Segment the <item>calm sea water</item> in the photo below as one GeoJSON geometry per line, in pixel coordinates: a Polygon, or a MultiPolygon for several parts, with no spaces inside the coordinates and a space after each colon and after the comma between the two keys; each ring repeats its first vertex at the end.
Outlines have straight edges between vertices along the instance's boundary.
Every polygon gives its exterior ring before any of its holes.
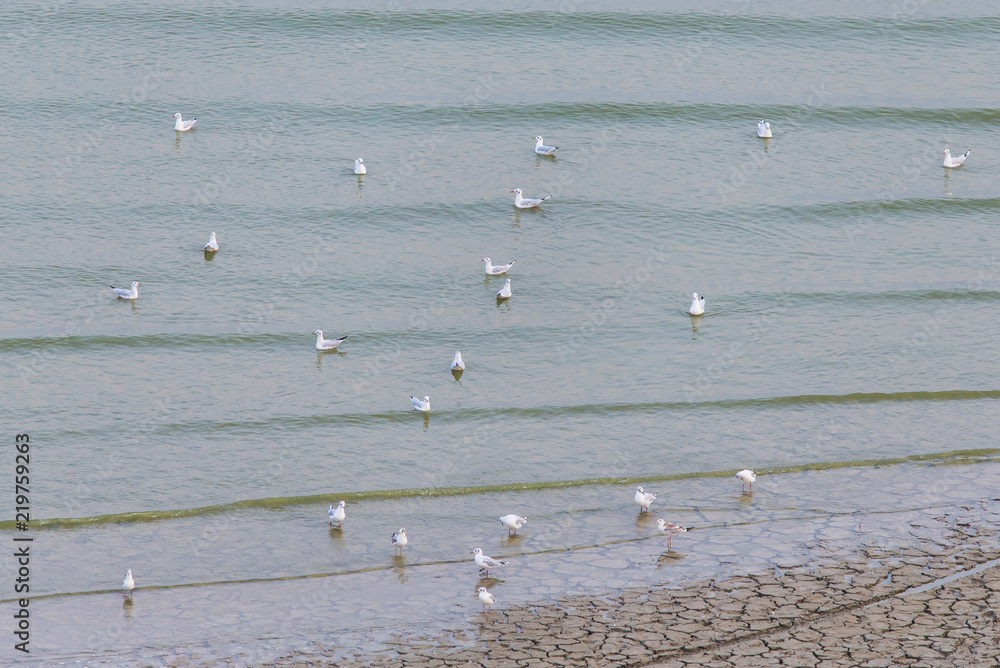
{"type": "MultiPolygon", "coordinates": [[[[943,463],[970,499],[992,486],[1000,402],[998,367],[1000,170],[1000,19],[991,3],[843,3],[816,14],[792,2],[679,3],[663,10],[632,3],[275,2],[14,3],[0,21],[6,75],[1,81],[3,191],[0,342],[7,438],[24,431],[32,437],[33,592],[39,595],[32,659],[141,660],[181,645],[210,647],[218,657],[327,644],[362,645],[376,627],[388,635],[406,627],[394,603],[441,598],[440,578],[463,593],[431,605],[419,627],[429,632],[474,615],[476,574],[463,562],[472,548],[538,560],[565,547],[597,550],[603,558],[536,568],[532,588],[509,572],[493,591],[507,601],[717,575],[728,561],[690,554],[682,576],[649,569],[643,557],[663,551],[630,499],[636,483],[660,489],[662,508],[718,531],[743,516],[773,522],[779,509],[851,514],[890,503],[908,509],[930,507],[923,490],[901,480],[939,480],[929,463],[943,463]],[[482,275],[485,256],[514,265],[509,303],[493,299],[504,280],[482,275]],[[508,542],[495,518],[510,511],[530,517],[522,538],[508,542]],[[745,466],[770,473],[745,497],[729,474],[745,466]],[[311,330],[349,337],[338,353],[316,354],[311,330]],[[517,186],[528,196],[553,195],[540,210],[516,211],[509,191],[517,186]],[[124,610],[115,591],[129,567],[141,588],[124,610]],[[349,500],[343,531],[326,526],[326,506],[349,500]],[[412,546],[395,561],[387,538],[407,525],[412,546]],[[108,286],[143,282],[136,303],[115,300],[108,286]],[[960,170],[942,169],[942,149],[973,153],[960,170]],[[172,130],[174,112],[198,118],[197,130],[181,135],[172,130]],[[555,159],[534,156],[534,135],[560,148],[555,159]],[[684,313],[695,291],[708,297],[705,317],[684,313]],[[431,396],[430,416],[411,411],[410,394],[431,396]],[[199,250],[213,230],[223,250],[210,259],[199,250]],[[458,349],[469,367],[457,380],[447,367],[458,349]],[[773,139],[755,137],[758,118],[771,122],[773,139]],[[319,623],[273,628],[275,616],[319,623]],[[354,625],[350,642],[329,631],[331,625],[354,625]],[[869,480],[871,463],[899,473],[869,480]],[[352,175],[354,158],[363,156],[369,175],[352,175]]],[[[736,548],[737,555],[771,564],[785,555],[773,530],[736,548]]],[[[4,610],[11,606],[14,563],[2,562],[4,610]]],[[[12,494],[5,494],[0,529],[14,535],[12,494]]]]}

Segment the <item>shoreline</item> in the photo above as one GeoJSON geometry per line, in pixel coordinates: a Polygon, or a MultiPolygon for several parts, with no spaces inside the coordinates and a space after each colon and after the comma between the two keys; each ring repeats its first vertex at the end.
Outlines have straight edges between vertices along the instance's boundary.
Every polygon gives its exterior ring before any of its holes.
{"type": "Polygon", "coordinates": [[[480,618],[470,631],[446,632],[440,637],[396,638],[385,652],[354,655],[335,648],[309,655],[297,654],[266,665],[288,668],[311,666],[377,666],[386,668],[456,666],[654,666],[658,668],[756,666],[949,666],[998,665],[1000,642],[997,609],[1000,605],[1000,503],[993,499],[942,511],[935,518],[942,527],[902,549],[865,545],[844,555],[822,543],[811,550],[806,562],[764,573],[734,576],[676,588],[626,589],[613,596],[570,596],[551,603],[506,606],[480,618]]]}

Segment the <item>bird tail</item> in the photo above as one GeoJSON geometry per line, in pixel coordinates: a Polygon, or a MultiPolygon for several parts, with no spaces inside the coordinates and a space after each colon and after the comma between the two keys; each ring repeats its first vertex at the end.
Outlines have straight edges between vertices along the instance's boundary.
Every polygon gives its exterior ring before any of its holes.
{"type": "Polygon", "coordinates": [[[543,197],[541,201],[545,201],[550,199],[551,197],[551,195],[543,197]]]}
{"type": "Polygon", "coordinates": [[[967,150],[963,157],[967,157],[966,158],[971,154],[971,150],[967,150]]]}
{"type": "Polygon", "coordinates": [[[509,266],[513,266],[513,265],[516,261],[517,260],[513,260],[513,262],[512,260],[509,266]]]}
{"type": "Polygon", "coordinates": [[[345,335],[341,337],[337,337],[341,340],[347,340],[345,339],[349,337],[346,335],[345,335]]]}
{"type": "Polygon", "coordinates": [[[114,286],[110,286],[112,290],[113,289],[118,289],[114,286]]]}

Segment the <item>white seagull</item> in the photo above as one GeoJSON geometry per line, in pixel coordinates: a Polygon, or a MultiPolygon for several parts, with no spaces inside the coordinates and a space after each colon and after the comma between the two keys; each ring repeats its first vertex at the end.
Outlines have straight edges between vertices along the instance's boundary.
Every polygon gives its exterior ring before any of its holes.
{"type": "Polygon", "coordinates": [[[460,351],[456,351],[455,356],[451,364],[451,370],[456,371],[463,371],[466,367],[461,355],[460,351]]]}
{"type": "Polygon", "coordinates": [[[198,119],[196,118],[190,121],[183,121],[181,113],[177,113],[173,116],[176,120],[174,130],[176,131],[185,132],[191,130],[194,126],[198,119]]]}
{"type": "Polygon", "coordinates": [[[636,488],[636,492],[634,498],[635,502],[640,506],[640,512],[648,511],[650,505],[657,495],[657,493],[646,493],[641,486],[636,488]]]}
{"type": "Polygon", "coordinates": [[[130,596],[135,587],[135,582],[132,573],[131,569],[128,569],[125,577],[123,583],[123,594],[130,596]]]}
{"type": "Polygon", "coordinates": [[[503,287],[495,294],[498,299],[508,299],[512,296],[511,285],[511,279],[507,278],[505,283],[503,287]]]}
{"type": "Polygon", "coordinates": [[[495,601],[495,597],[490,593],[489,593],[485,587],[479,587],[477,591],[479,599],[483,605],[483,612],[488,614],[487,611],[487,606],[491,609],[495,601]]]}
{"type": "Polygon", "coordinates": [[[763,138],[771,138],[772,135],[769,123],[761,119],[758,123],[757,132],[757,136],[763,138]]]}
{"type": "Polygon", "coordinates": [[[511,562],[497,560],[483,554],[482,549],[477,547],[472,552],[474,555],[475,562],[480,568],[481,573],[485,570],[487,578],[489,575],[489,570],[508,565],[511,562]]]}
{"type": "Polygon", "coordinates": [[[553,156],[558,147],[552,146],[547,146],[543,144],[543,139],[540,135],[533,138],[536,142],[535,151],[536,154],[548,156],[553,156]]]}
{"type": "Polygon", "coordinates": [[[397,551],[398,549],[400,556],[402,553],[402,548],[407,545],[408,542],[405,527],[402,527],[392,535],[392,544],[397,551]]]}
{"type": "Polygon", "coordinates": [[[367,173],[367,170],[363,162],[363,158],[359,158],[355,160],[354,171],[355,175],[363,175],[367,173]]]}
{"type": "Polygon", "coordinates": [[[429,396],[425,396],[422,401],[420,398],[411,395],[410,397],[414,408],[414,410],[428,412],[431,410],[429,396]]]}
{"type": "Polygon", "coordinates": [[[736,473],[735,476],[743,482],[743,489],[745,490],[748,483],[752,491],[752,485],[756,478],[756,474],[752,470],[748,469],[744,469],[736,473]]]}
{"type": "Polygon", "coordinates": [[[335,339],[324,339],[322,330],[316,330],[311,332],[317,336],[315,348],[320,351],[328,351],[336,349],[347,338],[347,334],[343,337],[335,339]]]}
{"type": "Polygon", "coordinates": [[[337,523],[337,527],[340,528],[342,522],[346,517],[346,502],[341,500],[336,508],[331,504],[328,511],[328,516],[331,527],[335,521],[337,523]]]}
{"type": "Polygon", "coordinates": [[[131,285],[131,289],[127,289],[117,288],[113,286],[109,286],[114,290],[117,296],[122,299],[131,300],[137,299],[139,295],[138,286],[142,284],[139,282],[133,281],[131,285]]]}
{"type": "Polygon", "coordinates": [[[527,521],[527,518],[521,517],[515,514],[509,514],[499,518],[499,521],[508,528],[509,535],[513,534],[516,535],[517,530],[521,528],[527,521]]]}
{"type": "Polygon", "coordinates": [[[211,232],[209,241],[204,247],[204,251],[213,252],[217,252],[219,249],[219,245],[217,241],[216,234],[215,232],[211,232]]]}
{"type": "Polygon", "coordinates": [[[663,534],[667,536],[668,550],[671,549],[671,544],[672,538],[693,528],[694,527],[684,527],[666,521],[661,518],[657,520],[657,529],[663,534]]]}
{"type": "Polygon", "coordinates": [[[956,168],[962,166],[966,159],[970,154],[972,150],[968,150],[964,155],[956,157],[952,157],[949,149],[944,149],[943,153],[945,157],[943,163],[943,167],[948,168],[956,168]]]}
{"type": "Polygon", "coordinates": [[[515,199],[514,204],[516,208],[520,208],[522,209],[538,207],[541,203],[551,198],[551,196],[546,196],[540,199],[528,198],[523,198],[521,189],[518,188],[510,191],[511,193],[515,194],[515,199]]]}
{"type": "Polygon", "coordinates": [[[509,263],[505,265],[491,265],[491,258],[487,257],[482,260],[485,264],[485,275],[499,275],[504,274],[512,267],[516,260],[513,260],[509,263]]]}
{"type": "Polygon", "coordinates": [[[698,293],[693,293],[693,299],[689,311],[689,315],[703,315],[705,311],[705,296],[699,296],[698,293]]]}

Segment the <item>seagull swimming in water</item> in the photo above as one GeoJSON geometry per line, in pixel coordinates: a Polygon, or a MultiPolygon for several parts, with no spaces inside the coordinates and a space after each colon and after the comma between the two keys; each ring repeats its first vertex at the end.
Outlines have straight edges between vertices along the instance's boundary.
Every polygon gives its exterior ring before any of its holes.
{"type": "Polygon", "coordinates": [[[322,330],[316,330],[311,332],[317,336],[315,347],[317,351],[329,351],[334,350],[348,337],[346,336],[336,339],[324,339],[322,330]]]}
{"type": "Polygon", "coordinates": [[[538,207],[543,202],[549,199],[552,196],[546,196],[540,199],[530,198],[523,198],[521,189],[518,188],[510,191],[511,193],[515,194],[515,200],[514,204],[516,208],[526,209],[538,207]]]}
{"type": "Polygon", "coordinates": [[[362,158],[358,158],[355,162],[354,169],[354,174],[359,175],[366,175],[367,171],[362,158]]]}
{"type": "Polygon", "coordinates": [[[968,150],[964,155],[956,157],[952,157],[949,149],[944,149],[943,153],[945,157],[943,163],[943,167],[948,168],[956,168],[962,166],[965,161],[972,151],[968,150]]]}
{"type": "Polygon", "coordinates": [[[328,511],[328,516],[331,527],[335,521],[337,523],[337,527],[340,528],[342,522],[346,517],[346,502],[341,500],[336,508],[331,504],[328,511]]]}
{"type": "Polygon", "coordinates": [[[757,132],[757,136],[763,138],[771,138],[772,135],[769,123],[761,119],[758,123],[757,132]]]}
{"type": "Polygon", "coordinates": [[[133,281],[131,285],[131,289],[127,289],[117,288],[113,286],[110,286],[119,298],[129,300],[136,300],[139,295],[138,286],[142,284],[139,282],[133,281]]]}
{"type": "Polygon", "coordinates": [[[535,153],[539,155],[549,156],[553,156],[558,147],[552,146],[547,146],[543,144],[543,139],[540,135],[533,138],[536,142],[535,153]]]}
{"type": "Polygon", "coordinates": [[[175,126],[175,131],[184,132],[191,130],[194,126],[198,119],[196,118],[190,121],[183,121],[181,113],[175,113],[173,117],[176,119],[175,126]]]}
{"type": "Polygon", "coordinates": [[[734,475],[743,482],[743,489],[745,490],[748,483],[752,491],[752,485],[756,479],[756,475],[753,471],[749,469],[739,471],[734,475]]]}
{"type": "Polygon", "coordinates": [[[477,591],[479,599],[483,605],[483,612],[488,614],[487,611],[487,605],[491,609],[495,601],[495,597],[490,593],[489,593],[485,587],[479,587],[477,591]]]}
{"type": "Polygon", "coordinates": [[[474,555],[475,562],[480,568],[481,573],[485,571],[487,578],[489,575],[489,570],[508,565],[511,562],[497,560],[483,554],[482,549],[477,547],[472,552],[474,555]]]}
{"type": "Polygon", "coordinates": [[[700,296],[696,293],[693,293],[693,299],[689,311],[689,315],[703,315],[705,311],[705,296],[700,296]]]}
{"type": "Polygon", "coordinates": [[[455,356],[452,362],[450,367],[452,371],[463,371],[466,367],[461,355],[460,351],[456,351],[455,356]]]}
{"type": "Polygon", "coordinates": [[[429,396],[425,396],[422,401],[420,398],[411,395],[410,397],[414,408],[414,410],[428,412],[431,410],[429,396]]]}
{"type": "Polygon", "coordinates": [[[519,529],[527,522],[527,518],[521,517],[515,514],[509,514],[499,518],[499,520],[504,526],[508,528],[508,535],[516,535],[518,529],[519,529]]]}
{"type": "Polygon", "coordinates": [[[655,499],[658,493],[646,493],[641,486],[636,488],[636,492],[634,498],[635,502],[640,506],[640,512],[646,512],[654,499],[655,499]]]}
{"type": "Polygon", "coordinates": [[[219,245],[217,241],[216,234],[215,232],[211,232],[209,241],[204,247],[204,251],[209,252],[217,252],[219,249],[219,245]]]}
{"type": "Polygon", "coordinates": [[[503,286],[496,294],[497,299],[508,299],[512,296],[511,285],[511,279],[508,278],[503,286]]]}
{"type": "Polygon", "coordinates": [[[408,541],[405,527],[402,527],[392,535],[392,544],[397,551],[398,549],[400,556],[402,553],[402,548],[407,545],[408,541]]]}
{"type": "Polygon", "coordinates": [[[125,577],[123,583],[123,594],[124,594],[130,597],[135,587],[135,582],[132,573],[131,569],[128,569],[125,577]]]}
{"type": "Polygon", "coordinates": [[[509,263],[505,265],[491,265],[491,258],[487,257],[482,260],[485,264],[485,275],[501,275],[506,273],[512,267],[516,260],[513,260],[509,263]]]}
{"type": "Polygon", "coordinates": [[[694,527],[685,527],[670,523],[661,518],[657,520],[657,528],[662,534],[667,536],[668,550],[671,549],[671,544],[672,538],[693,528],[694,527]]]}

